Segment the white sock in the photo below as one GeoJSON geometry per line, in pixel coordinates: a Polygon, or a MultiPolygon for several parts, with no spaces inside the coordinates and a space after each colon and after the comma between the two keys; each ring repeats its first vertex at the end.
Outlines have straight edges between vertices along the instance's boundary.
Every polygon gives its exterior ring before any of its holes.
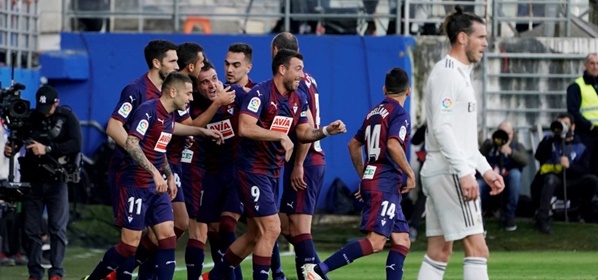
{"type": "Polygon", "coordinates": [[[418,276],[417,280],[442,280],[446,269],[447,263],[445,262],[441,262],[435,261],[430,258],[425,254],[418,276]]]}
{"type": "Polygon", "coordinates": [[[489,279],[487,271],[487,259],[480,257],[464,257],[464,280],[487,280],[489,279]]]}

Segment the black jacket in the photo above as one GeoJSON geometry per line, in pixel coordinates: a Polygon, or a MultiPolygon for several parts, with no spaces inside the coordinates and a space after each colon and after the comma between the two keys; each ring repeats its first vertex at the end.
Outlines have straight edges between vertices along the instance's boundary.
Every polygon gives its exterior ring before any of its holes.
{"type": "Polygon", "coordinates": [[[27,145],[29,140],[34,140],[51,148],[51,152],[45,155],[39,156],[34,155],[28,148],[23,159],[19,159],[21,164],[20,170],[22,178],[21,181],[30,182],[41,182],[49,180],[56,180],[60,181],[64,178],[57,178],[46,167],[51,166],[55,167],[56,162],[65,163],[71,163],[75,156],[82,151],[82,135],[79,120],[69,107],[60,106],[56,109],[55,113],[48,117],[33,111],[29,121],[28,132],[21,134],[23,145],[27,145]],[[26,134],[29,134],[28,138],[26,134]]]}

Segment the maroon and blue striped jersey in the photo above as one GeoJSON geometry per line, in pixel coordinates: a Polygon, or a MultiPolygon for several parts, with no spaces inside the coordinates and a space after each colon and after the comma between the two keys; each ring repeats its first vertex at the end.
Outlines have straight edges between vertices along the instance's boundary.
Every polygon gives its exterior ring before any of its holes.
{"type": "MultiPolygon", "coordinates": [[[[129,118],[140,105],[146,101],[159,98],[161,95],[161,91],[151,82],[146,73],[130,82],[121,92],[119,100],[110,117],[122,122],[127,132],[130,130],[127,123],[129,118]]],[[[117,145],[110,162],[111,167],[116,168],[120,165],[126,152],[123,148],[117,145]]]]}
{"type": "MultiPolygon", "coordinates": [[[[293,132],[298,124],[308,123],[307,114],[307,102],[304,95],[293,91],[284,97],[278,92],[272,79],[259,83],[259,84],[253,87],[251,91],[246,94],[241,106],[240,114],[245,114],[256,118],[257,125],[263,128],[288,134],[293,132]]],[[[241,138],[239,152],[238,167],[242,170],[248,171],[252,173],[266,175],[271,177],[278,178],[282,166],[285,153],[284,149],[279,141],[257,141],[246,138],[241,138]]]]}
{"type": "Polygon", "coordinates": [[[370,111],[367,115],[362,125],[354,137],[358,141],[364,144],[366,153],[366,162],[363,180],[377,180],[385,183],[377,184],[367,184],[367,186],[377,186],[375,190],[386,192],[396,192],[401,186],[403,172],[392,158],[388,149],[388,141],[393,138],[398,140],[404,150],[406,151],[410,132],[410,116],[400,104],[398,101],[387,97],[370,111]]]}
{"type": "MultiPolygon", "coordinates": [[[[129,119],[127,123],[130,128],[128,132],[128,136],[134,136],[140,139],[139,145],[144,154],[151,163],[159,170],[163,166],[168,145],[172,137],[172,133],[174,129],[174,113],[168,113],[159,99],[152,99],[140,105],[129,119]]],[[[152,175],[148,171],[144,169],[127,153],[125,156],[120,169],[120,184],[125,185],[144,188],[149,187],[155,187],[152,175]]]]}

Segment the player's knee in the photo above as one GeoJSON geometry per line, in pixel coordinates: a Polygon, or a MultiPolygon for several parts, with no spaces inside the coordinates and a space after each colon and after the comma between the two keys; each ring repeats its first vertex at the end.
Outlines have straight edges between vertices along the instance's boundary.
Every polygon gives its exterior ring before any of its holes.
{"type": "Polygon", "coordinates": [[[386,243],[387,238],[385,236],[377,234],[371,234],[366,237],[366,239],[371,243],[374,254],[375,253],[377,253],[383,250],[386,243]]]}
{"type": "Polygon", "coordinates": [[[447,246],[447,245],[435,247],[428,246],[427,254],[432,260],[440,262],[448,262],[452,253],[452,244],[451,242],[451,246],[447,246]]]}
{"type": "Polygon", "coordinates": [[[391,237],[392,244],[395,245],[402,246],[408,249],[410,248],[411,242],[409,238],[409,234],[407,233],[393,233],[391,237]]]}

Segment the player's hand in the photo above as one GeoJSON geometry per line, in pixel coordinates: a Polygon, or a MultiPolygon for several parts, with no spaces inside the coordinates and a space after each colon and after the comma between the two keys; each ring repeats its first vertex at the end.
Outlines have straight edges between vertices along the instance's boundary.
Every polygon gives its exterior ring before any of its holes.
{"type": "Polygon", "coordinates": [[[304,169],[302,165],[295,165],[293,168],[291,175],[291,187],[296,191],[304,190],[307,188],[307,184],[304,180],[304,169]]]}
{"type": "Polygon", "coordinates": [[[156,171],[153,175],[153,179],[156,186],[156,193],[158,194],[162,194],[166,192],[168,187],[167,183],[162,174],[159,173],[161,172],[156,171]]]}
{"type": "Polygon", "coordinates": [[[504,190],[505,186],[504,182],[503,177],[493,170],[489,170],[483,174],[483,178],[484,180],[490,187],[491,188],[490,195],[496,195],[500,193],[504,190]]]}
{"type": "Polygon", "coordinates": [[[234,102],[235,98],[235,91],[229,86],[219,91],[218,92],[217,97],[214,102],[216,102],[221,106],[230,104],[234,102]]]}
{"type": "Polygon", "coordinates": [[[171,175],[167,180],[167,186],[168,190],[167,190],[169,197],[171,201],[176,197],[178,190],[178,189],[175,182],[175,176],[173,176],[171,175]]]}
{"type": "Polygon", "coordinates": [[[568,157],[564,156],[561,156],[560,159],[560,164],[566,169],[568,169],[570,167],[570,163],[568,157]]]}
{"type": "Polygon", "coordinates": [[[185,147],[186,149],[190,149],[193,145],[195,141],[193,136],[187,136],[185,139],[185,147]]]}
{"type": "Polygon", "coordinates": [[[281,144],[285,151],[285,159],[287,163],[291,158],[293,151],[294,145],[293,143],[288,136],[289,135],[284,134],[284,136],[281,141],[281,144]]]}
{"type": "Polygon", "coordinates": [[[407,193],[415,188],[415,177],[413,176],[407,176],[407,181],[405,186],[404,186],[400,189],[400,193],[403,194],[407,193]]]}
{"type": "MultiPolygon", "coordinates": [[[[463,196],[465,201],[475,200],[478,198],[479,194],[479,189],[478,184],[473,175],[467,175],[458,179],[461,187],[463,196]]],[[[486,172],[487,173],[491,171],[486,172]]]]}
{"type": "Polygon", "coordinates": [[[346,133],[346,127],[344,123],[340,120],[337,120],[331,123],[327,126],[326,127],[327,132],[331,135],[334,135],[342,133],[346,133]]]}
{"type": "Polygon", "coordinates": [[[200,133],[199,135],[206,138],[210,138],[214,141],[219,145],[223,143],[224,141],[223,135],[218,131],[217,130],[202,128],[200,128],[200,133]]]}
{"type": "Polygon", "coordinates": [[[357,191],[354,195],[355,199],[361,202],[365,202],[364,201],[361,195],[361,194],[360,185],[357,191]]]}
{"type": "Polygon", "coordinates": [[[26,148],[31,150],[32,151],[34,155],[40,156],[41,155],[45,155],[46,153],[45,148],[46,150],[46,146],[36,141],[32,140],[31,143],[26,146],[26,148]]]}

